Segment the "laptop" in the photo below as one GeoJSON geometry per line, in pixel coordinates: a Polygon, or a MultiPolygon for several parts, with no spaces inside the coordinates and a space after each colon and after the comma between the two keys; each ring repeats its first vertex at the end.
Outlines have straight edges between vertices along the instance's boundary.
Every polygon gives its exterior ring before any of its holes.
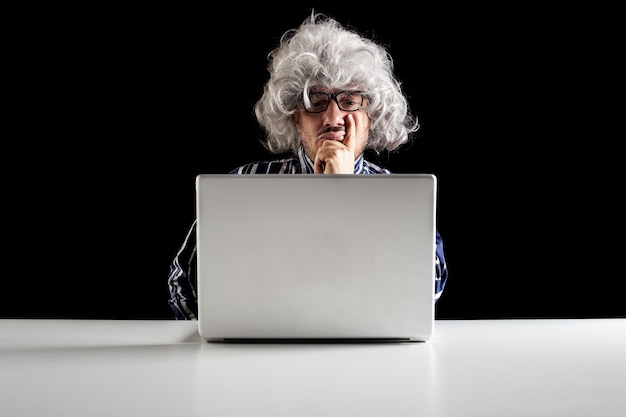
{"type": "Polygon", "coordinates": [[[200,174],[196,178],[197,257],[198,289],[198,325],[200,336],[207,342],[278,340],[359,341],[427,341],[432,335],[434,323],[435,240],[437,180],[433,174],[335,175],[259,175],[200,174]]]}

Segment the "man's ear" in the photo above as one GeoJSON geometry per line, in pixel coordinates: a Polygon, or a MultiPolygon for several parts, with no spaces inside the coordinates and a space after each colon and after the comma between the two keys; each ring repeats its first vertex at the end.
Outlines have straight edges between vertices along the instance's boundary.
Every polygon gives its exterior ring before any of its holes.
{"type": "Polygon", "coordinates": [[[299,112],[294,112],[291,116],[292,121],[296,127],[297,128],[299,128],[300,114],[299,112]]]}

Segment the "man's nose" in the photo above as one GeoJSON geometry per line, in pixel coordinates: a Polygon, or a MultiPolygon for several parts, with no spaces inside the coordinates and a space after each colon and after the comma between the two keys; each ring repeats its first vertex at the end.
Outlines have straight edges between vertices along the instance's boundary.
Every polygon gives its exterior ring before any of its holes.
{"type": "Polygon", "coordinates": [[[343,116],[344,118],[343,112],[340,108],[336,97],[333,97],[330,102],[327,109],[324,113],[325,122],[332,125],[338,124],[338,119],[343,124],[343,116]]]}

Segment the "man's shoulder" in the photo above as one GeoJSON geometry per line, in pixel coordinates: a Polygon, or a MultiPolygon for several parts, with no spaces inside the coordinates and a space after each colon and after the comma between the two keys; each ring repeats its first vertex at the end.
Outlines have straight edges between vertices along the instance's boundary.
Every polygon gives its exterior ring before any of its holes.
{"type": "Polygon", "coordinates": [[[300,165],[298,158],[294,157],[286,157],[273,160],[263,160],[247,163],[236,168],[231,171],[232,174],[268,174],[297,173],[302,171],[300,165]]]}
{"type": "Polygon", "coordinates": [[[363,160],[363,173],[372,174],[391,174],[391,171],[388,169],[375,163],[371,162],[367,160],[363,160]]]}

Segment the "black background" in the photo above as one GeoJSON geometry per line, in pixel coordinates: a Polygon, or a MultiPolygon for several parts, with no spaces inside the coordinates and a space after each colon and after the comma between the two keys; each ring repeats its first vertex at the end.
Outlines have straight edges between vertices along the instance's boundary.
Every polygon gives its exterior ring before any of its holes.
{"type": "MultiPolygon", "coordinates": [[[[266,56],[286,29],[298,26],[310,11],[310,5],[291,5],[285,9],[269,6],[222,6],[220,10],[175,8],[74,10],[70,18],[57,9],[53,20],[40,13],[14,36],[11,87],[16,93],[10,110],[4,157],[5,213],[5,268],[1,317],[48,317],[138,319],[173,318],[167,302],[167,267],[181,244],[194,215],[193,181],[197,173],[224,173],[245,162],[270,157],[257,142],[261,135],[251,112],[267,77],[266,56]]],[[[617,287],[620,273],[608,249],[619,236],[607,222],[611,209],[599,200],[617,193],[598,170],[612,156],[589,118],[595,104],[585,96],[589,51],[584,53],[587,29],[583,23],[569,24],[562,14],[539,9],[490,9],[411,6],[411,10],[395,7],[377,10],[338,5],[316,8],[388,46],[395,61],[397,74],[423,127],[414,143],[399,154],[386,156],[381,162],[395,172],[434,172],[439,178],[438,226],[444,241],[450,276],[447,289],[437,305],[437,318],[605,317],[626,315],[617,287]]]]}

